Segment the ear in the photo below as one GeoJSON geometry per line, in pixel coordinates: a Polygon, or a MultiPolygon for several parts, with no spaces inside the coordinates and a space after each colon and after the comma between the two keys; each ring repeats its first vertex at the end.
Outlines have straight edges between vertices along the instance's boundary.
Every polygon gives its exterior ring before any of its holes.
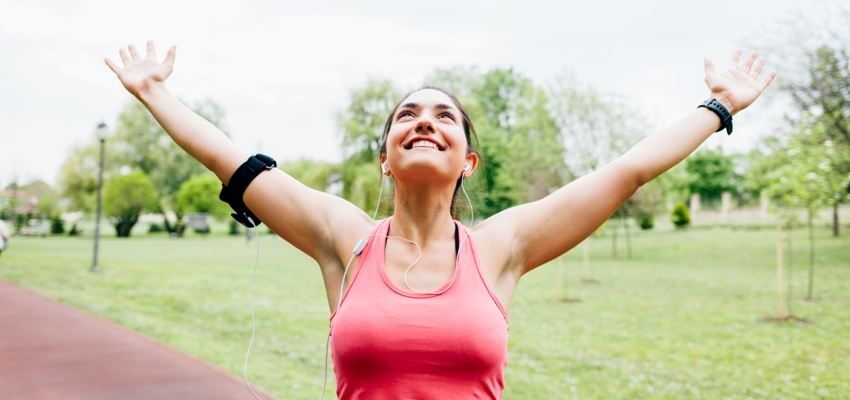
{"type": "Polygon", "coordinates": [[[470,177],[476,169],[479,161],[478,155],[474,153],[469,153],[466,158],[466,163],[470,164],[468,169],[464,169],[463,174],[464,177],[470,177]]]}
{"type": "Polygon", "coordinates": [[[380,166],[382,174],[386,176],[390,176],[391,174],[388,163],[387,162],[387,157],[385,154],[380,156],[380,166]]]}

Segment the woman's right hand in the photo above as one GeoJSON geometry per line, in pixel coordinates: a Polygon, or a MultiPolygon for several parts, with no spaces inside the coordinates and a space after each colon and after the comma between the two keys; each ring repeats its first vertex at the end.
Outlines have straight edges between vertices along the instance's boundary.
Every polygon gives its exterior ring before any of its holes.
{"type": "Polygon", "coordinates": [[[176,46],[171,47],[162,63],[157,62],[155,48],[152,41],[148,41],[146,56],[142,58],[133,44],[119,50],[119,54],[124,65],[120,67],[109,58],[105,58],[105,63],[117,76],[125,88],[132,94],[138,98],[140,94],[158,85],[163,85],[165,81],[173,70],[176,51],[176,46]]]}

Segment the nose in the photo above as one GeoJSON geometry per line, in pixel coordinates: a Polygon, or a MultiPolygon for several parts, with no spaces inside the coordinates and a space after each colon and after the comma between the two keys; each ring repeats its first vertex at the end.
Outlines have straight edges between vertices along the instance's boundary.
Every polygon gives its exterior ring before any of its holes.
{"type": "Polygon", "coordinates": [[[421,114],[419,119],[415,127],[415,131],[418,133],[435,133],[434,122],[431,114],[426,112],[426,113],[421,114]]]}

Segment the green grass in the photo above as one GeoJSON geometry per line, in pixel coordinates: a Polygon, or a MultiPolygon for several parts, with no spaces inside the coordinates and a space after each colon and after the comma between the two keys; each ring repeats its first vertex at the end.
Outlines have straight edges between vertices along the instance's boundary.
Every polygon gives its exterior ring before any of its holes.
{"type": "MultiPolygon", "coordinates": [[[[778,312],[775,261],[775,231],[751,230],[700,227],[682,232],[661,229],[633,236],[634,259],[625,260],[625,243],[621,240],[618,260],[611,260],[611,238],[592,239],[590,276],[584,276],[580,248],[522,278],[510,314],[510,344],[504,399],[531,399],[754,398],[805,399],[850,397],[850,238],[831,238],[825,228],[817,237],[816,302],[805,301],[807,245],[805,230],[793,231],[793,313],[812,323],[773,324],[759,321],[778,312]],[[558,300],[557,274],[564,275],[563,293],[577,303],[558,300]],[[582,283],[589,277],[597,283],[582,283]]],[[[250,330],[248,289],[256,248],[243,237],[216,235],[172,240],[160,236],[140,236],[127,240],[104,238],[101,243],[100,275],[87,272],[92,260],[92,238],[13,238],[10,249],[0,256],[0,277],[85,310],[200,357],[240,376],[250,330]]],[[[286,399],[316,399],[321,391],[328,309],[317,266],[277,237],[264,235],[253,298],[258,330],[248,367],[251,381],[286,399]]],[[[327,385],[333,393],[332,376],[327,385]]]]}

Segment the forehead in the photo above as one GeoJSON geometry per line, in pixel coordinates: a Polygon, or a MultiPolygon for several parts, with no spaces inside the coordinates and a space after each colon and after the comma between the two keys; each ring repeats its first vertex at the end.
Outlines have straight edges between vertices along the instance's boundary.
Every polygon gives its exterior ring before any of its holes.
{"type": "Polygon", "coordinates": [[[412,93],[401,102],[401,106],[412,103],[422,107],[429,107],[441,104],[448,105],[456,109],[457,107],[450,97],[441,91],[432,89],[423,89],[412,93]]]}

